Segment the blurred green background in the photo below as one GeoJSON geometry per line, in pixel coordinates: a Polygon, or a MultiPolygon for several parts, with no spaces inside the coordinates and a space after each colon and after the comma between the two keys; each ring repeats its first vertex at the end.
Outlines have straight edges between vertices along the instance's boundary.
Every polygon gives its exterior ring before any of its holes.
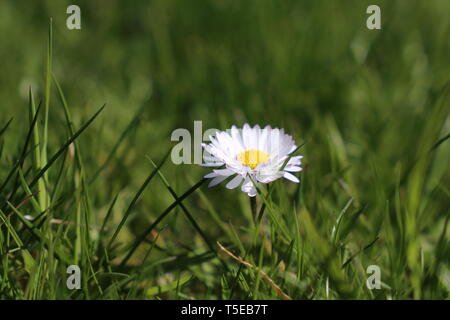
{"type": "MultiPolygon", "coordinates": [[[[276,181],[280,201],[301,203],[308,211],[324,238],[329,236],[338,215],[350,200],[352,210],[366,209],[353,227],[348,246],[362,247],[378,236],[379,240],[362,265],[366,266],[375,260],[386,266],[387,278],[382,278],[392,286],[409,283],[411,276],[403,267],[409,264],[414,275],[414,261],[423,259],[421,284],[426,287],[424,267],[437,261],[433,254],[449,213],[450,150],[448,140],[432,149],[450,130],[448,86],[450,71],[450,2],[445,0],[418,1],[201,1],[197,0],[123,1],[4,1],[0,1],[0,127],[14,117],[5,137],[0,166],[0,179],[4,178],[17,156],[28,128],[28,87],[32,86],[37,102],[43,97],[49,18],[53,18],[53,71],[66,96],[77,129],[105,102],[107,107],[79,139],[87,177],[93,176],[103,164],[132,119],[136,119],[105,168],[90,187],[93,224],[100,225],[113,196],[120,194],[112,216],[115,224],[119,222],[131,199],[152,169],[146,155],[157,162],[174,144],[170,139],[171,132],[179,127],[193,130],[193,120],[202,120],[204,129],[212,128],[225,129],[232,125],[256,124],[282,127],[304,146],[300,150],[305,162],[300,194],[297,185],[276,181]],[[81,7],[82,30],[68,30],[66,9],[72,3],[81,7]],[[382,30],[368,30],[366,9],[372,3],[381,7],[382,30]],[[411,231],[399,230],[413,220],[411,231]],[[412,248],[424,255],[409,254],[406,248],[412,248]]],[[[123,244],[129,242],[174,200],[161,183],[155,179],[145,190],[120,238],[123,244]]],[[[225,224],[231,222],[244,240],[249,211],[246,194],[218,187],[202,190],[225,224]]],[[[197,234],[186,222],[177,208],[176,214],[167,218],[160,244],[178,254],[205,248],[197,234]]],[[[210,170],[193,165],[175,165],[168,161],[162,170],[179,195],[210,170]]],[[[63,109],[53,85],[49,116],[49,145],[52,155],[68,137],[63,109]]],[[[194,195],[186,201],[200,225],[212,239],[227,241],[222,229],[213,223],[204,198],[194,195]]],[[[444,270],[439,266],[438,287],[429,297],[443,297],[449,277],[447,255],[444,270]]],[[[193,288],[187,290],[195,297],[217,297],[216,291],[193,288]]],[[[411,279],[411,284],[392,295],[406,298],[417,284],[411,279]]],[[[214,289],[219,285],[211,271],[212,278],[199,281],[214,289]]],[[[73,184],[66,182],[63,193],[73,193],[73,184]]],[[[59,218],[67,212],[55,210],[54,215],[59,218]]],[[[49,172],[50,179],[58,174],[56,169],[49,172]]]]}

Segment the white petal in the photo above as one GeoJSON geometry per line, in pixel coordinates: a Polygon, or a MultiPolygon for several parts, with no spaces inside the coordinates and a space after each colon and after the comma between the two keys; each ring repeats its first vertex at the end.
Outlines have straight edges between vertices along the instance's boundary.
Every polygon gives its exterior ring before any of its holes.
{"type": "Polygon", "coordinates": [[[288,162],[287,166],[293,165],[297,166],[301,164],[301,160],[302,156],[293,156],[295,157],[291,157],[291,158],[288,162]]]}
{"type": "Polygon", "coordinates": [[[253,186],[253,185],[252,181],[251,181],[249,176],[247,176],[243,184],[242,185],[241,190],[244,192],[249,192],[249,191],[253,186]]]}
{"type": "Polygon", "coordinates": [[[288,172],[284,172],[283,177],[286,178],[286,179],[291,181],[297,183],[300,181],[297,177],[292,174],[288,172]]]}
{"type": "Polygon", "coordinates": [[[256,195],[257,191],[254,185],[249,176],[247,176],[241,188],[242,191],[248,194],[248,196],[253,197],[256,195]]]}
{"type": "Polygon", "coordinates": [[[216,173],[216,175],[225,176],[229,176],[233,174],[235,174],[235,172],[234,171],[227,168],[225,169],[218,169],[214,170],[214,173],[216,173]]]}
{"type": "Polygon", "coordinates": [[[222,162],[210,162],[212,163],[208,163],[200,164],[200,166],[205,167],[216,167],[224,165],[224,163],[222,162]]]}
{"type": "Polygon", "coordinates": [[[255,125],[253,129],[252,128],[253,133],[252,142],[252,149],[254,149],[261,150],[259,145],[260,141],[261,133],[261,129],[259,125],[255,125]]]}
{"type": "Polygon", "coordinates": [[[244,126],[242,130],[242,136],[244,147],[247,150],[252,149],[252,131],[249,125],[248,124],[244,124],[244,126]]]}
{"type": "Polygon", "coordinates": [[[239,152],[244,150],[244,147],[240,131],[233,125],[231,129],[231,136],[235,145],[235,149],[238,153],[239,152]]]}
{"type": "Polygon", "coordinates": [[[214,172],[212,172],[204,176],[204,178],[214,178],[218,176],[218,174],[214,172]]]}
{"type": "Polygon", "coordinates": [[[268,147],[267,147],[269,143],[268,142],[269,129],[267,127],[263,129],[262,128],[261,134],[259,138],[259,150],[260,150],[267,153],[269,152],[268,147]]]}
{"type": "Polygon", "coordinates": [[[288,154],[289,154],[296,150],[297,148],[297,147],[294,143],[294,146],[293,144],[288,152],[288,154]]]}
{"type": "Polygon", "coordinates": [[[248,193],[247,192],[248,196],[252,197],[256,196],[257,192],[257,189],[253,186],[249,192],[248,193]]]}
{"type": "Polygon", "coordinates": [[[227,178],[229,177],[226,176],[218,176],[214,178],[211,181],[208,185],[208,187],[212,187],[220,183],[226,179],[227,178]]]}
{"type": "Polygon", "coordinates": [[[258,182],[265,183],[269,183],[275,180],[276,180],[282,176],[284,175],[281,173],[266,173],[268,174],[263,173],[258,175],[258,182]]]}
{"type": "Polygon", "coordinates": [[[294,172],[298,172],[302,171],[302,168],[297,166],[286,166],[284,169],[284,171],[294,172]]]}
{"type": "Polygon", "coordinates": [[[239,175],[238,175],[232,179],[232,180],[227,183],[226,188],[231,189],[233,189],[239,186],[243,179],[243,177],[239,175]]]}

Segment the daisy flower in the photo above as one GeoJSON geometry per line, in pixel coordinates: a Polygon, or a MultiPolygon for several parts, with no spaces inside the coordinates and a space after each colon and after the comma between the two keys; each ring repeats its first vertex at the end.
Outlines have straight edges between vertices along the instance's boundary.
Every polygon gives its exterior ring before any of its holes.
{"type": "Polygon", "coordinates": [[[267,126],[262,129],[257,125],[252,128],[246,123],[241,130],[234,126],[230,129],[226,131],[218,131],[214,136],[210,136],[210,144],[201,144],[207,153],[204,156],[205,163],[203,166],[215,167],[226,166],[221,169],[215,169],[210,173],[205,176],[205,178],[211,178],[209,187],[215,186],[230,177],[234,177],[226,184],[226,188],[233,189],[241,186],[241,190],[247,193],[249,197],[254,197],[257,193],[256,186],[261,183],[269,183],[282,177],[298,184],[299,179],[291,173],[302,171],[301,164],[302,156],[292,156],[284,167],[283,166],[291,153],[297,148],[293,139],[290,135],[285,134],[283,129],[273,128],[267,126]]]}

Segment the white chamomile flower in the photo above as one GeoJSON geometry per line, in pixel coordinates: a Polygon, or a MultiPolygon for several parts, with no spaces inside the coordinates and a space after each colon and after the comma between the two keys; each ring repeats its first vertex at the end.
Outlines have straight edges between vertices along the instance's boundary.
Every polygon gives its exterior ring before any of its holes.
{"type": "Polygon", "coordinates": [[[254,184],[265,183],[271,182],[279,178],[283,177],[293,182],[298,183],[299,179],[291,173],[302,171],[301,164],[302,156],[292,156],[284,167],[283,166],[291,153],[297,148],[293,139],[290,135],[285,134],[283,129],[273,128],[267,126],[262,129],[257,125],[252,128],[246,123],[241,130],[233,126],[230,130],[224,131],[218,131],[214,136],[209,136],[211,143],[202,145],[209,155],[203,156],[206,163],[202,166],[220,167],[224,165],[226,168],[218,169],[214,169],[212,173],[207,174],[204,178],[213,178],[209,184],[210,187],[215,186],[229,177],[234,176],[225,186],[229,189],[233,189],[240,186],[242,191],[247,193],[250,197],[254,197],[257,192],[254,184]]]}

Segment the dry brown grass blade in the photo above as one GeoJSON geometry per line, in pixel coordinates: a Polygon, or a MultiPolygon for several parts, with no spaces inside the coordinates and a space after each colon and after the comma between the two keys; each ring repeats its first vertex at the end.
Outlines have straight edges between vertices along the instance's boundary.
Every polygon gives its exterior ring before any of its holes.
{"type": "Polygon", "coordinates": [[[292,300],[292,298],[284,292],[263,270],[260,270],[250,263],[235,255],[227,249],[217,241],[216,243],[221,250],[223,252],[238,262],[250,268],[257,269],[259,272],[261,277],[267,281],[277,293],[279,295],[285,300],[292,300]]]}

